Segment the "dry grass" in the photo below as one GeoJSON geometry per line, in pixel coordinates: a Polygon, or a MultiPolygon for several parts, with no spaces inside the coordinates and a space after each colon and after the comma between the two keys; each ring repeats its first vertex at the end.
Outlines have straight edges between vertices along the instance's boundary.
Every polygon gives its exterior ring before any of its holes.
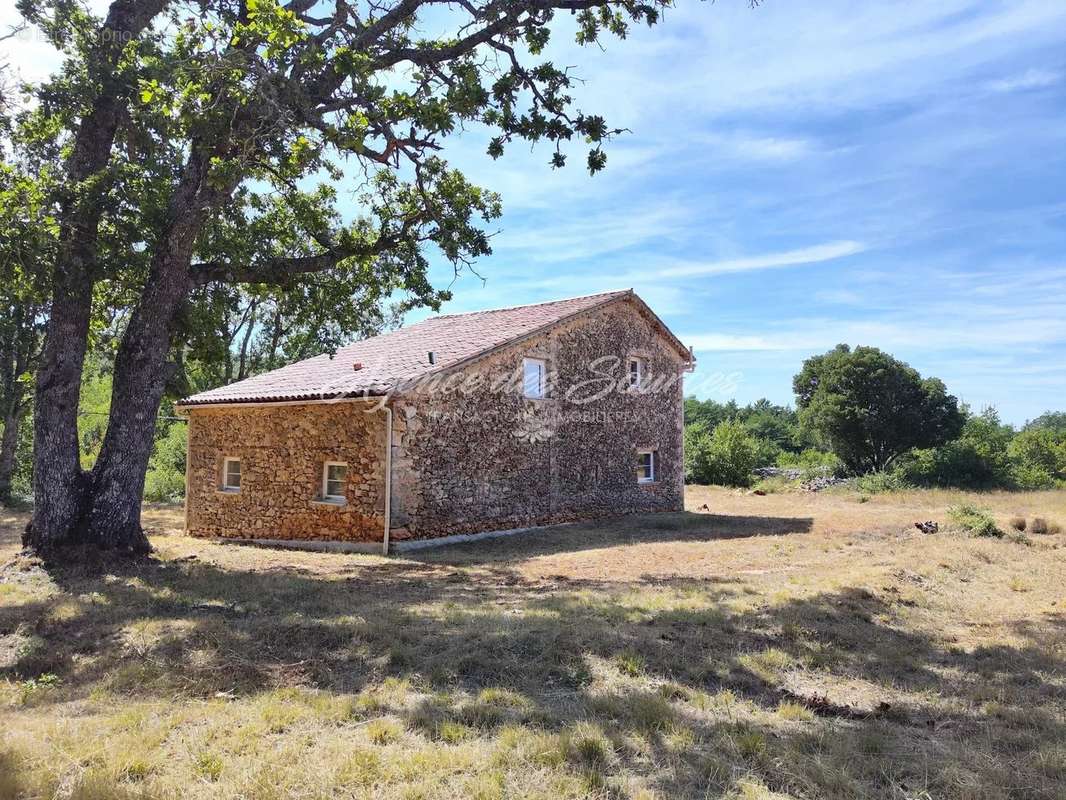
{"type": "Polygon", "coordinates": [[[876,495],[782,493],[762,496],[695,487],[688,496],[689,512],[558,528],[535,534],[394,559],[221,546],[183,537],[176,510],[149,508],[156,559],[136,565],[46,571],[15,553],[24,515],[0,516],[0,781],[0,798],[628,798],[1058,798],[1066,796],[1066,538],[1060,534],[997,540],[945,531],[948,507],[969,503],[987,509],[1005,531],[1013,517],[1066,520],[1066,492],[980,495],[932,491],[876,495]],[[940,520],[942,533],[922,535],[913,522],[940,520]]]}

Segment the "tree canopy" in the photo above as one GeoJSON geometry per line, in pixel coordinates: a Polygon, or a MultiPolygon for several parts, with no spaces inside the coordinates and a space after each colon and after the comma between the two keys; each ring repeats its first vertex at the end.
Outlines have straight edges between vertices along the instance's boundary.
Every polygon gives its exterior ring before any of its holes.
{"type": "Polygon", "coordinates": [[[565,166],[571,147],[581,147],[590,174],[606,166],[605,143],[619,130],[573,102],[574,73],[542,56],[562,17],[580,45],[598,45],[605,36],[625,39],[632,24],[655,24],[669,0],[373,0],[369,2],[301,0],[113,0],[102,18],[67,0],[19,0],[19,10],[67,56],[59,73],[33,89],[33,99],[10,138],[14,149],[61,174],[52,197],[58,231],[56,252],[50,262],[50,315],[35,398],[35,515],[25,543],[41,550],[79,541],[138,552],[148,547],[139,524],[139,506],[158,410],[166,391],[177,393],[200,377],[219,378],[218,363],[238,353],[220,377],[237,378],[257,363],[335,346],[344,332],[374,330],[408,307],[437,307],[449,294],[428,279],[432,251],[459,270],[491,252],[488,225],[501,214],[498,195],[471,183],[445,159],[453,134],[484,136],[486,156],[497,159],[513,142],[547,143],[551,167],[565,166]],[[111,337],[114,368],[110,415],[98,456],[90,472],[78,464],[77,403],[89,337],[111,337]]]}
{"type": "Polygon", "coordinates": [[[961,431],[965,420],[956,398],[948,393],[943,382],[936,378],[922,378],[918,372],[903,362],[874,347],[850,347],[842,344],[827,353],[806,360],[793,382],[801,424],[828,446],[852,472],[862,473],[887,469],[903,454],[912,449],[933,447],[954,439],[961,431]]]}

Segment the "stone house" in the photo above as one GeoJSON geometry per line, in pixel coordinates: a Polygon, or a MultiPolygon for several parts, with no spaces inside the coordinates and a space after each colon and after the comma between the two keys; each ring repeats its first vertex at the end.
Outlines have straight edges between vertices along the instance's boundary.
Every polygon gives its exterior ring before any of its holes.
{"type": "Polygon", "coordinates": [[[255,377],[189,397],[178,408],[188,419],[187,528],[195,536],[264,540],[326,540],[372,543],[387,550],[391,541],[519,528],[633,512],[680,510],[683,503],[682,374],[692,368],[693,356],[636,294],[627,290],[510,308],[437,316],[255,377]]]}

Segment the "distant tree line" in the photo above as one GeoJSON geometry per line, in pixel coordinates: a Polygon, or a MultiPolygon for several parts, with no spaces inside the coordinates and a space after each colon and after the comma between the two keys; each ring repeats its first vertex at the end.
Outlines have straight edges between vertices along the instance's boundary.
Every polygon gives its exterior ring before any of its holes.
{"type": "Polygon", "coordinates": [[[690,397],[685,400],[686,479],[690,482],[739,486],[751,485],[756,467],[796,467],[804,471],[856,476],[876,474],[889,478],[888,485],[982,489],[1044,489],[1066,485],[1066,412],[1048,412],[1017,429],[1003,422],[992,406],[976,413],[956,400],[938,378],[924,378],[911,367],[877,348],[840,346],[806,361],[793,381],[797,407],[776,405],[764,399],[745,406],[690,397]]]}

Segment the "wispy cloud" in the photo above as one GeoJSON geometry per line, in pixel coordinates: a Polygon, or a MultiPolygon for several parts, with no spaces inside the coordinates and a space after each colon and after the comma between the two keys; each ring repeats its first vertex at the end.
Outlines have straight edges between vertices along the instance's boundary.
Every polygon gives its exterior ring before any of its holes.
{"type": "MultiPolygon", "coordinates": [[[[975,404],[994,403],[1016,423],[1061,403],[1066,379],[1066,211],[1060,187],[1066,184],[1066,3],[1043,0],[860,3],[824,0],[816,4],[680,3],[654,28],[635,27],[625,42],[605,41],[606,50],[573,45],[574,18],[563,14],[544,58],[574,67],[576,107],[631,130],[608,144],[608,168],[591,179],[582,164],[587,143],[576,138],[565,147],[571,162],[561,171],[548,168],[551,146],[515,143],[495,162],[484,155],[490,133],[475,125],[448,141],[443,154],[477,183],[502,192],[505,212],[492,256],[476,266],[487,282],[467,273],[459,278],[448,311],[492,307],[633,286],[682,337],[704,353],[699,370],[745,373],[738,399],[791,400],[790,381],[802,358],[842,342],[876,345],[947,381],[951,390],[975,404]]],[[[40,77],[59,64],[58,56],[38,39],[0,43],[0,52],[24,78],[40,77]]],[[[437,259],[433,278],[441,287],[452,281],[452,266],[437,259]]],[[[0,24],[14,19],[4,5],[0,24]]]]}
{"type": "Polygon", "coordinates": [[[843,240],[802,248],[753,256],[705,262],[697,262],[665,267],[656,270],[656,275],[661,278],[683,278],[698,277],[772,269],[777,269],[824,262],[842,258],[860,253],[868,249],[862,242],[843,240]]]}
{"type": "Polygon", "coordinates": [[[1035,89],[1044,88],[1057,84],[1062,78],[1062,73],[1055,71],[1031,68],[1022,74],[990,81],[986,85],[991,92],[1005,93],[1035,89]]]}
{"type": "Polygon", "coordinates": [[[718,161],[741,162],[790,162],[815,153],[816,145],[810,138],[791,135],[771,135],[750,129],[704,131],[687,136],[680,140],[667,138],[662,140],[661,149],[675,150],[698,148],[704,160],[710,162],[718,161]]]}
{"type": "Polygon", "coordinates": [[[524,262],[570,262],[590,259],[623,250],[662,241],[685,231],[690,223],[688,210],[670,195],[664,194],[639,204],[610,202],[597,209],[578,206],[572,208],[572,216],[566,220],[553,213],[542,225],[536,222],[543,215],[537,214],[516,229],[505,227],[493,243],[494,250],[503,255],[518,253],[524,262]]]}
{"type": "Polygon", "coordinates": [[[799,158],[809,153],[811,149],[809,141],[801,139],[780,138],[772,137],[739,138],[734,144],[735,151],[738,156],[755,160],[778,161],[786,161],[799,158]]]}
{"type": "Polygon", "coordinates": [[[869,304],[870,298],[853,290],[849,289],[833,288],[835,289],[826,289],[815,292],[814,297],[816,301],[827,304],[853,306],[860,306],[869,304]]]}
{"type": "Polygon", "coordinates": [[[954,350],[972,351],[989,348],[1040,347],[1062,343],[1066,338],[1066,306],[1041,309],[1039,315],[1023,309],[984,320],[981,314],[940,313],[935,307],[916,305],[911,312],[883,317],[875,320],[819,318],[797,318],[766,325],[766,332],[754,335],[728,332],[697,332],[684,335],[683,340],[698,351],[792,351],[810,353],[826,350],[840,343],[877,346],[888,350],[914,348],[927,352],[954,350]]]}

